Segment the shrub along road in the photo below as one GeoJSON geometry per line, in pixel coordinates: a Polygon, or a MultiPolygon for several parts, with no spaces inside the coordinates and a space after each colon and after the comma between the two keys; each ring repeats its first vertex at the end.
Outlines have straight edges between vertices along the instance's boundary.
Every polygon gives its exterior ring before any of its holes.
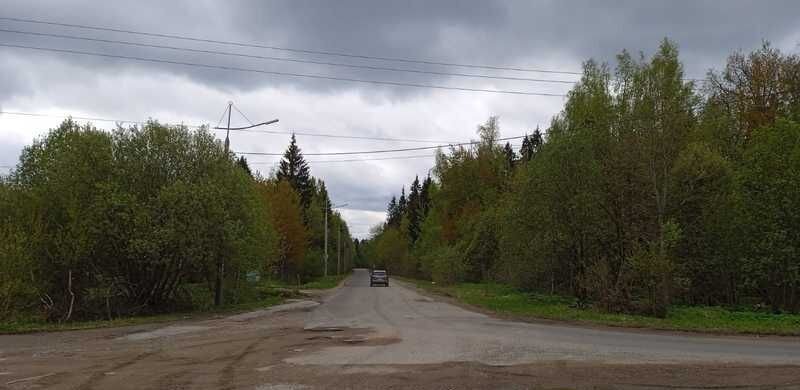
{"type": "Polygon", "coordinates": [[[0,388],[132,388],[311,388],[517,388],[521,385],[535,385],[581,387],[603,386],[633,388],[658,385],[695,386],[800,385],[800,340],[791,337],[711,336],[596,329],[505,321],[469,311],[422,295],[401,282],[393,281],[391,287],[369,287],[367,270],[357,270],[340,288],[331,291],[319,304],[307,300],[247,314],[171,324],[44,334],[0,336],[0,388]]]}

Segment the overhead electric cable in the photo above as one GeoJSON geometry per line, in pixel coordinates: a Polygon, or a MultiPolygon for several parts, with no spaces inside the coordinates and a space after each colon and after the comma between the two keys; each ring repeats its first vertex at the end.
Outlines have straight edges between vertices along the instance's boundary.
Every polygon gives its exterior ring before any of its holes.
{"type": "MultiPolygon", "coordinates": [[[[88,117],[68,115],[60,115],[36,113],[5,111],[0,111],[0,115],[14,115],[18,116],[41,117],[63,118],[64,119],[68,118],[91,121],[102,122],[134,123],[135,124],[146,124],[146,121],[102,118],[94,117],[88,117]]],[[[177,124],[177,125],[184,126],[188,128],[199,128],[199,125],[193,125],[177,124]]],[[[176,125],[176,124],[160,122],[159,123],[167,125],[176,125]]]]}
{"type": "MultiPolygon", "coordinates": [[[[265,130],[243,129],[232,128],[231,131],[235,131],[259,133],[263,133],[275,135],[291,135],[328,138],[366,140],[394,142],[423,143],[447,144],[458,143],[455,141],[451,141],[427,139],[418,139],[366,136],[345,135],[337,134],[317,133],[306,131],[281,131],[265,130]]],[[[104,122],[115,122],[126,123],[147,124],[143,121],[138,121],[91,117],[85,117],[66,115],[61,115],[21,112],[8,111],[0,111],[0,115],[10,115],[40,117],[65,118],[72,117],[73,119],[104,122]]],[[[183,125],[189,128],[199,128],[199,125],[183,125]]],[[[223,112],[221,120],[227,112],[227,108],[223,112]]],[[[226,130],[221,128],[214,130],[221,131],[226,130]]]]}
{"type": "Polygon", "coordinates": [[[141,43],[135,42],[75,36],[69,35],[26,31],[5,29],[0,28],[0,32],[67,39],[106,43],[140,47],[163,49],[195,53],[209,54],[275,61],[281,61],[351,68],[386,71],[461,77],[533,82],[567,84],[575,84],[575,81],[503,76],[458,73],[387,67],[319,61],[267,56],[245,54],[211,50],[206,50],[172,46],[141,43]]]}
{"type": "MultiPolygon", "coordinates": [[[[365,151],[333,152],[302,153],[307,156],[320,156],[343,155],[370,154],[386,153],[406,151],[423,150],[428,150],[449,147],[480,144],[483,141],[471,141],[469,142],[456,143],[450,144],[446,144],[424,147],[405,148],[397,149],[373,150],[365,151]]],[[[235,153],[243,155],[281,156],[285,153],[252,152],[247,152],[235,151],[235,153]]],[[[499,138],[495,141],[503,141],[523,138],[526,136],[517,136],[513,137],[499,138]]]]}
{"type": "MultiPolygon", "coordinates": [[[[323,163],[343,163],[358,162],[371,161],[394,160],[412,159],[421,158],[428,158],[435,157],[437,154],[427,154],[425,155],[419,155],[399,156],[376,158],[353,159],[331,160],[312,160],[306,161],[310,164],[323,163]]],[[[248,164],[259,165],[269,165],[276,164],[280,162],[280,160],[270,162],[266,161],[248,161],[248,164]]]]}
{"type": "Polygon", "coordinates": [[[582,72],[517,67],[513,66],[504,66],[469,64],[417,59],[375,56],[328,51],[303,49],[248,43],[192,37],[183,35],[147,32],[126,29],[114,28],[68,23],[55,22],[38,19],[10,17],[0,17],[1,20],[25,23],[56,26],[98,31],[103,31],[162,38],[235,46],[275,50],[299,53],[374,60],[393,62],[414,63],[432,65],[498,70],[506,70],[526,72],[560,74],[581,75],[582,72]]]}
{"type": "Polygon", "coordinates": [[[373,84],[411,87],[420,88],[448,90],[471,92],[479,92],[503,94],[556,97],[567,97],[563,94],[522,91],[472,88],[412,83],[350,78],[311,74],[272,71],[257,69],[218,65],[205,64],[144,57],[118,55],[65,49],[1,43],[0,46],[30,50],[65,53],[101,57],[131,60],[144,62],[159,63],[187,66],[211,69],[215,69],[293,77],[331,80],[373,84]]]}

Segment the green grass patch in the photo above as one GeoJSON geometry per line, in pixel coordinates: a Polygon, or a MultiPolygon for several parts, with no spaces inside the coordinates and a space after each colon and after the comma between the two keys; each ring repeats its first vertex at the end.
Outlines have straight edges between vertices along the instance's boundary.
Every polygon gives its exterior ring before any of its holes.
{"type": "Polygon", "coordinates": [[[336,275],[331,275],[323,277],[319,277],[299,285],[289,283],[279,280],[272,280],[264,281],[262,285],[272,288],[281,288],[290,289],[294,288],[302,290],[325,289],[335,288],[340,282],[349,276],[349,272],[348,274],[336,275]]]}
{"type": "Polygon", "coordinates": [[[800,335],[800,315],[792,314],[776,314],[748,311],[735,311],[720,307],[688,306],[672,306],[664,319],[640,315],[605,313],[593,308],[578,308],[574,306],[575,298],[523,292],[506,285],[465,283],[449,286],[437,286],[427,281],[409,280],[422,289],[453,297],[465,303],[503,314],[529,318],[544,319],[611,326],[660,329],[664,330],[691,331],[732,334],[800,335]]]}
{"type": "Polygon", "coordinates": [[[286,299],[276,294],[268,296],[256,301],[226,305],[219,307],[210,307],[206,309],[164,314],[116,318],[111,320],[77,321],[62,323],[45,322],[36,317],[20,318],[13,321],[0,321],[0,334],[12,334],[91,329],[116,327],[194,319],[208,318],[220,314],[229,314],[254,310],[269,307],[282,302],[286,299]]]}
{"type": "Polygon", "coordinates": [[[341,281],[345,279],[348,275],[344,274],[345,275],[330,275],[326,277],[321,277],[307,283],[301,285],[299,289],[328,289],[336,287],[341,281]]]}

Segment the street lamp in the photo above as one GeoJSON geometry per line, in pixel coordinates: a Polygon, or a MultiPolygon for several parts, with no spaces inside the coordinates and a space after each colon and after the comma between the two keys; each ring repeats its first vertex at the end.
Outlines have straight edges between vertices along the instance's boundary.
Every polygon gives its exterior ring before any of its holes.
{"type": "MultiPolygon", "coordinates": [[[[327,216],[328,214],[327,205],[323,205],[324,221],[324,276],[328,276],[328,220],[327,216]]],[[[346,203],[337,205],[331,206],[331,210],[343,207],[349,205],[346,203]]],[[[338,250],[338,244],[337,246],[337,252],[338,250]]]]}
{"type": "MultiPolygon", "coordinates": [[[[225,157],[227,158],[229,151],[229,135],[231,130],[244,130],[260,126],[276,123],[280,120],[274,119],[269,121],[256,124],[252,124],[249,126],[233,128],[230,127],[231,119],[231,113],[233,106],[233,102],[229,100],[227,110],[227,127],[223,128],[219,127],[214,127],[214,129],[221,130],[226,130],[226,136],[224,146],[225,157]]],[[[215,284],[215,293],[214,302],[216,306],[222,305],[223,295],[224,263],[224,258],[220,257],[217,266],[217,274],[215,284]]]]}

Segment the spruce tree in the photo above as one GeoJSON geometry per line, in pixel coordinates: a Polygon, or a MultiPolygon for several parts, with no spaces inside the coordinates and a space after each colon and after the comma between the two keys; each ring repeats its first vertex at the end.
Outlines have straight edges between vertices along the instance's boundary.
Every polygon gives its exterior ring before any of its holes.
{"type": "Polygon", "coordinates": [[[509,142],[507,142],[504,147],[503,151],[506,162],[506,168],[509,170],[513,169],[514,166],[516,161],[516,154],[511,146],[509,142]]]}
{"type": "Polygon", "coordinates": [[[530,139],[531,158],[537,153],[538,153],[543,143],[543,137],[538,126],[531,136],[530,139]]]}
{"type": "Polygon", "coordinates": [[[520,151],[521,156],[521,160],[526,162],[531,160],[533,156],[532,140],[527,134],[523,139],[520,151]]]}
{"type": "Polygon", "coordinates": [[[297,145],[295,136],[292,135],[290,144],[283,156],[278,169],[276,176],[278,180],[286,180],[299,195],[304,210],[308,208],[313,194],[311,190],[312,188],[310,184],[311,177],[308,165],[304,158],[300,149],[297,145]]]}
{"type": "Polygon", "coordinates": [[[400,215],[398,211],[398,206],[396,197],[393,196],[388,205],[387,212],[387,226],[394,226],[399,225],[400,215]]]}
{"type": "Polygon", "coordinates": [[[430,176],[427,176],[423,183],[421,187],[420,194],[420,198],[421,220],[423,220],[426,218],[431,206],[430,191],[433,182],[430,176]]]}
{"type": "Polygon", "coordinates": [[[251,177],[253,177],[253,174],[245,157],[241,156],[236,160],[235,164],[242,169],[251,177]]]}
{"type": "MultiPolygon", "coordinates": [[[[406,213],[407,209],[407,199],[405,195],[405,192],[404,185],[401,191],[401,195],[398,201],[397,206],[400,221],[402,218],[406,213]]],[[[398,224],[399,226],[399,222],[398,220],[398,224]]]]}
{"type": "Polygon", "coordinates": [[[406,214],[409,222],[408,229],[408,235],[410,244],[414,244],[420,235],[421,213],[421,187],[417,175],[411,186],[407,204],[407,209],[406,214]]]}

